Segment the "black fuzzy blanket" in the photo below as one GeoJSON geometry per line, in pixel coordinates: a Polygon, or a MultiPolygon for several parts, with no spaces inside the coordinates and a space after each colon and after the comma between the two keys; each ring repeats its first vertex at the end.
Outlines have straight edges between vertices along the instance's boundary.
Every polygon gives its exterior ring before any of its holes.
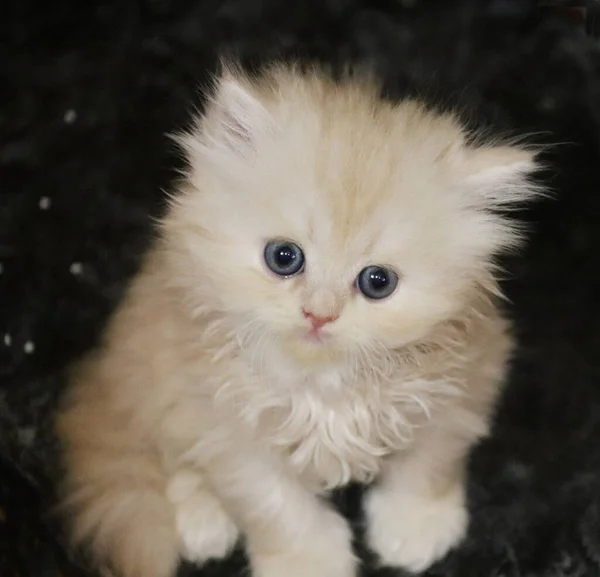
{"type": "MultiPolygon", "coordinates": [[[[337,64],[350,60],[371,62],[384,78],[391,97],[416,94],[466,105],[474,117],[496,128],[539,133],[540,141],[563,143],[547,155],[551,166],[543,177],[556,193],[555,200],[542,202],[522,215],[534,232],[526,252],[508,262],[507,291],[518,331],[519,349],[493,435],[473,453],[470,480],[471,531],[463,546],[428,573],[433,577],[579,577],[600,575],[600,126],[600,48],[593,36],[594,8],[590,2],[586,29],[577,12],[561,12],[524,0],[78,0],[46,2],[7,0],[0,5],[0,576],[5,577],[76,577],[86,570],[68,559],[54,521],[48,515],[56,473],[57,451],[51,432],[52,413],[63,387],[65,366],[92,346],[152,235],[152,218],[163,210],[164,191],[180,162],[165,134],[184,126],[194,105],[201,103],[198,91],[220,50],[235,51],[248,65],[276,57],[313,58],[337,64]]],[[[247,575],[243,553],[205,568],[197,576],[247,575]]],[[[360,487],[333,496],[341,509],[360,526],[360,487]]],[[[365,552],[365,576],[393,574],[376,568],[365,552]]]]}

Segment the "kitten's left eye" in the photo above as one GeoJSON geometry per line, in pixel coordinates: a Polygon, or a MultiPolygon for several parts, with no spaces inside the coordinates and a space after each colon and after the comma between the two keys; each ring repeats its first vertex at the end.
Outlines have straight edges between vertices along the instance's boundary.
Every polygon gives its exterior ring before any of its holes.
{"type": "Polygon", "coordinates": [[[279,276],[286,277],[292,276],[301,272],[304,266],[304,255],[301,248],[293,242],[282,240],[274,240],[267,243],[264,252],[264,260],[270,270],[279,276]]]}
{"type": "Polygon", "coordinates": [[[358,276],[356,282],[357,287],[362,293],[366,297],[370,299],[377,300],[383,299],[391,295],[397,287],[398,281],[398,275],[391,269],[379,266],[368,266],[361,271],[358,276]]]}

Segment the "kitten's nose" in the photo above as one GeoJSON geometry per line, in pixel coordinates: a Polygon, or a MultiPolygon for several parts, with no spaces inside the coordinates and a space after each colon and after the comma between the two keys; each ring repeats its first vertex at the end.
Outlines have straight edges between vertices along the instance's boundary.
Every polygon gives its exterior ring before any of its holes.
{"type": "Polygon", "coordinates": [[[309,320],[312,324],[314,330],[318,330],[328,323],[332,323],[339,318],[339,314],[324,317],[316,315],[309,311],[302,309],[303,316],[309,320]]]}

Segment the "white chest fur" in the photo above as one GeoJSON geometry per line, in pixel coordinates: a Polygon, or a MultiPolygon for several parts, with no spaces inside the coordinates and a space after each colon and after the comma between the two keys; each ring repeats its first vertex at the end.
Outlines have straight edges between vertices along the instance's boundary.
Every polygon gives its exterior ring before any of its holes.
{"type": "Polygon", "coordinates": [[[417,378],[380,381],[363,379],[345,383],[341,375],[333,373],[323,373],[317,382],[295,383],[295,387],[270,387],[258,383],[246,389],[241,414],[243,419],[252,426],[260,442],[269,444],[283,454],[293,468],[308,481],[327,489],[342,485],[352,480],[363,482],[372,479],[379,471],[382,457],[405,448],[411,443],[416,427],[427,423],[434,400],[456,393],[457,388],[446,381],[442,382],[417,378]]]}

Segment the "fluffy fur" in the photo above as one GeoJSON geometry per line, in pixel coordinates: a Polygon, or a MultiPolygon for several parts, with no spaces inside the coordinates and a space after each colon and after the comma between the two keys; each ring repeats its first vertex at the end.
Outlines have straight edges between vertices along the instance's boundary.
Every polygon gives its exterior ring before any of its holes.
{"type": "Polygon", "coordinates": [[[75,541],[88,543],[97,560],[125,577],[170,577],[181,556],[200,563],[227,554],[242,533],[256,577],[351,577],[357,571],[346,522],[317,496],[346,482],[377,480],[365,502],[368,542],[385,563],[421,571],[459,542],[468,526],[464,495],[464,460],[471,446],[486,433],[512,348],[507,326],[496,306],[493,256],[518,244],[519,234],[503,210],[532,198],[537,192],[527,177],[536,168],[532,152],[509,144],[476,142],[452,115],[433,112],[413,100],[394,104],[380,99],[376,82],[355,76],[335,83],[323,73],[276,66],[254,79],[227,67],[216,82],[213,98],[193,128],[179,139],[190,165],[160,229],[160,237],[107,329],[102,346],[78,367],[57,426],[65,447],[65,499],[75,541]],[[270,273],[263,262],[264,243],[277,237],[291,240],[303,247],[307,264],[303,273],[285,280],[270,273]],[[400,279],[397,290],[386,300],[369,301],[354,288],[357,272],[371,263],[394,267],[400,279]],[[301,311],[339,318],[323,327],[321,340],[306,339],[310,324],[301,311]]]}

